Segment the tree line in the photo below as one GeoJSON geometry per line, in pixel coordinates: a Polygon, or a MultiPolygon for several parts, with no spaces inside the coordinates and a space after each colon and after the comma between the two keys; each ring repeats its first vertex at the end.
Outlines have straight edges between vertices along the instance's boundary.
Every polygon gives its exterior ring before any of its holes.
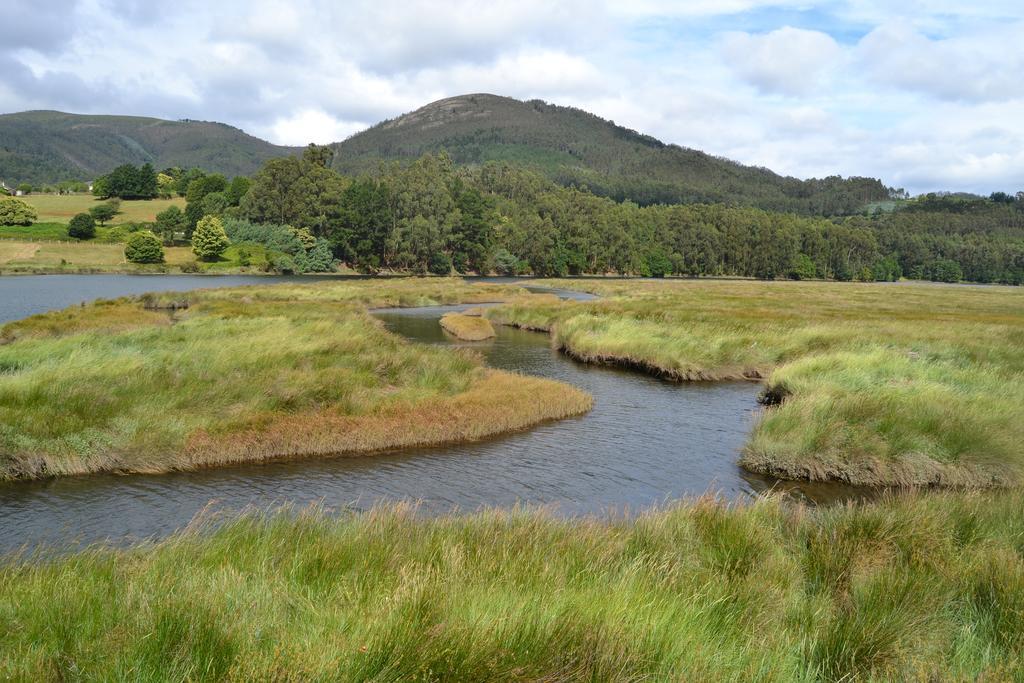
{"type": "Polygon", "coordinates": [[[610,273],[647,276],[678,275],[894,280],[903,276],[947,281],[966,280],[1020,284],[1024,279],[1024,201],[977,200],[973,210],[931,198],[908,202],[892,213],[825,219],[719,204],[640,205],[595,195],[585,189],[562,186],[534,172],[508,163],[490,163],[471,168],[459,167],[444,153],[426,155],[409,164],[382,164],[375,172],[348,178],[331,170],[331,149],[312,146],[301,156],[271,160],[256,174],[234,213],[251,222],[299,227],[326,241],[337,258],[368,274],[385,270],[438,273],[467,272],[552,276],[610,273]]]}
{"type": "MultiPolygon", "coordinates": [[[[332,148],[311,145],[302,155],[271,160],[251,178],[229,178],[197,169],[166,169],[157,175],[142,167],[135,177],[186,198],[185,210],[172,207],[159,215],[153,230],[167,243],[189,238],[206,215],[222,219],[230,241],[258,243],[274,254],[273,267],[286,271],[331,270],[336,259],[362,272],[466,273],[553,276],[608,273],[658,277],[667,275],[850,280],[895,280],[901,278],[1024,284],[1024,194],[993,193],[992,197],[928,195],[899,203],[894,210],[824,218],[712,203],[642,205],[600,196],[583,187],[565,186],[518,164],[493,162],[473,167],[458,166],[446,153],[427,154],[410,163],[381,163],[373,172],[349,177],[332,170],[332,148]]],[[[115,169],[102,191],[130,182],[133,174],[115,169]]]]}

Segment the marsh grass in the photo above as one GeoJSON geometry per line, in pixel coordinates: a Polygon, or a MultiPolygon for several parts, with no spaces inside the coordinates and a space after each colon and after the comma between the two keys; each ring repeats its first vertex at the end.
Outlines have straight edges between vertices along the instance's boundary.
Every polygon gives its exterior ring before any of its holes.
{"type": "Polygon", "coordinates": [[[484,317],[457,313],[452,312],[442,316],[439,323],[444,330],[461,340],[472,341],[480,341],[495,337],[496,333],[490,321],[484,317]]]}
{"type": "Polygon", "coordinates": [[[334,283],[157,294],[97,303],[27,318],[0,329],[0,478],[23,478],[102,471],[155,472],[290,456],[356,453],[480,438],[588,411],[591,397],[569,385],[485,369],[476,355],[411,343],[391,334],[364,310],[364,305],[399,305],[406,302],[494,299],[519,293],[515,288],[479,288],[455,280],[442,282],[334,283]]]}
{"type": "Polygon", "coordinates": [[[874,504],[813,510],[768,498],[734,507],[705,498],[626,520],[560,519],[538,510],[489,511],[427,520],[407,506],[377,508],[367,513],[331,517],[314,510],[291,514],[253,514],[212,527],[204,524],[157,544],[122,550],[93,549],[54,559],[28,556],[0,563],[0,676],[10,678],[116,680],[684,680],[747,681],[1019,680],[1024,671],[1024,561],[1021,557],[1024,510],[1015,494],[947,494],[890,497],[874,504]]]}
{"type": "Polygon", "coordinates": [[[550,286],[588,289],[606,298],[591,302],[516,303],[489,309],[485,314],[496,322],[549,331],[556,346],[581,361],[627,365],[673,380],[767,379],[767,396],[783,404],[767,410],[751,436],[742,462],[747,468],[785,478],[844,481],[856,484],[977,486],[1013,486],[1024,481],[1024,325],[1024,292],[1017,288],[914,285],[705,281],[548,281],[550,286]]]}

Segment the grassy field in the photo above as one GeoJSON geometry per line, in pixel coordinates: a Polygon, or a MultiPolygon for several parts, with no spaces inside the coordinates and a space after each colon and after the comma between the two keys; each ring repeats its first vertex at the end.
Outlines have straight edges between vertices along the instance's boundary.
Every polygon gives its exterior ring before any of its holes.
{"type": "Polygon", "coordinates": [[[165,263],[153,265],[135,264],[125,261],[123,243],[94,241],[83,242],[69,241],[48,241],[6,240],[0,239],[0,273],[56,273],[99,272],[122,273],[166,271],[171,272],[181,272],[183,267],[197,269],[201,272],[226,273],[249,272],[262,272],[252,264],[243,267],[237,260],[215,264],[199,264],[190,247],[164,247],[165,263]]]}
{"type": "Polygon", "coordinates": [[[27,478],[101,471],[156,472],[282,457],[355,453],[477,439],[588,411],[590,396],[564,384],[486,369],[477,356],[407,342],[387,332],[363,307],[529,297],[516,287],[472,287],[459,279],[255,287],[178,295],[168,294],[107,301],[36,316],[0,327],[0,478],[27,478]],[[542,394],[549,398],[541,405],[534,397],[542,394]]]}
{"type": "Polygon", "coordinates": [[[908,495],[871,504],[812,510],[768,498],[740,508],[700,499],[628,521],[560,520],[535,511],[487,512],[427,520],[400,506],[339,518],[318,514],[247,516],[211,530],[201,527],[154,545],[125,550],[92,550],[57,559],[15,558],[0,562],[0,677],[23,680],[658,681],[1010,681],[1024,678],[1024,509],[1016,493],[908,495]]]}
{"type": "Polygon", "coordinates": [[[25,240],[29,241],[44,240],[69,240],[66,224],[53,222],[49,223],[37,223],[27,226],[0,226],[0,241],[11,240],[25,240]]]}
{"type": "Polygon", "coordinates": [[[766,379],[766,400],[782,404],[767,410],[751,435],[742,463],[750,469],[786,478],[843,481],[856,484],[976,486],[1018,485],[1024,481],[1024,305],[1024,291],[1017,288],[917,285],[704,281],[553,281],[542,284],[590,289],[607,297],[601,301],[509,305],[486,311],[492,320],[551,332],[556,345],[585,362],[624,364],[675,380],[766,379]]]}
{"type": "MultiPolygon", "coordinates": [[[[89,194],[61,195],[41,194],[31,194],[19,198],[36,208],[39,222],[46,223],[50,222],[67,224],[74,215],[87,211],[92,207],[104,201],[89,194]]],[[[156,214],[173,205],[185,210],[185,198],[176,197],[171,199],[133,200],[123,200],[120,204],[120,213],[109,223],[113,225],[132,222],[154,222],[156,214]]]]}

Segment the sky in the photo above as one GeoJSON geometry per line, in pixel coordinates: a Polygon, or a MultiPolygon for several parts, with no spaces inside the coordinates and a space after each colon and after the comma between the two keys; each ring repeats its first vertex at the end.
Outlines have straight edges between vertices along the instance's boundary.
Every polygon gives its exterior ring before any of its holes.
{"type": "Polygon", "coordinates": [[[1024,2],[1020,0],[839,0],[820,2],[793,0],[564,0],[454,0],[447,2],[372,0],[173,0],[5,0],[0,22],[0,112],[44,109],[223,121],[278,144],[328,143],[446,96],[483,92],[575,106],[663,140],[801,178],[840,174],[876,177],[914,193],[942,190],[980,192],[1024,190],[1024,2]]]}

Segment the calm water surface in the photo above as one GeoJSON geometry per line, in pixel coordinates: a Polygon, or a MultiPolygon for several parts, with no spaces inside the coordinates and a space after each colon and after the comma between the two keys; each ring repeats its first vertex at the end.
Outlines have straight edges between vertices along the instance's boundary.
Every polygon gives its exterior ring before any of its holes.
{"type": "MultiPolygon", "coordinates": [[[[284,504],[321,504],[329,508],[362,509],[384,501],[418,501],[426,514],[523,503],[547,505],[562,515],[632,511],[691,495],[713,492],[736,499],[773,487],[773,481],[741,471],[735,461],[760,408],[755,400],[760,386],[752,383],[672,384],[629,371],[579,364],[551,349],[547,335],[500,327],[496,340],[474,343],[458,342],[441,331],[437,319],[452,306],[374,312],[394,331],[420,343],[471,346],[483,354],[489,366],[567,381],[593,394],[596,405],[590,414],[481,442],[450,447],[406,450],[384,455],[303,460],[160,475],[101,475],[0,484],[0,552],[27,546],[61,546],[108,541],[118,543],[164,536],[184,526],[204,509],[235,510],[253,506],[262,509],[284,504]]],[[[97,298],[153,291],[272,282],[266,277],[29,276],[0,279],[0,321],[97,298]]],[[[849,493],[835,487],[804,488],[803,496],[826,501],[849,493]]]]}

